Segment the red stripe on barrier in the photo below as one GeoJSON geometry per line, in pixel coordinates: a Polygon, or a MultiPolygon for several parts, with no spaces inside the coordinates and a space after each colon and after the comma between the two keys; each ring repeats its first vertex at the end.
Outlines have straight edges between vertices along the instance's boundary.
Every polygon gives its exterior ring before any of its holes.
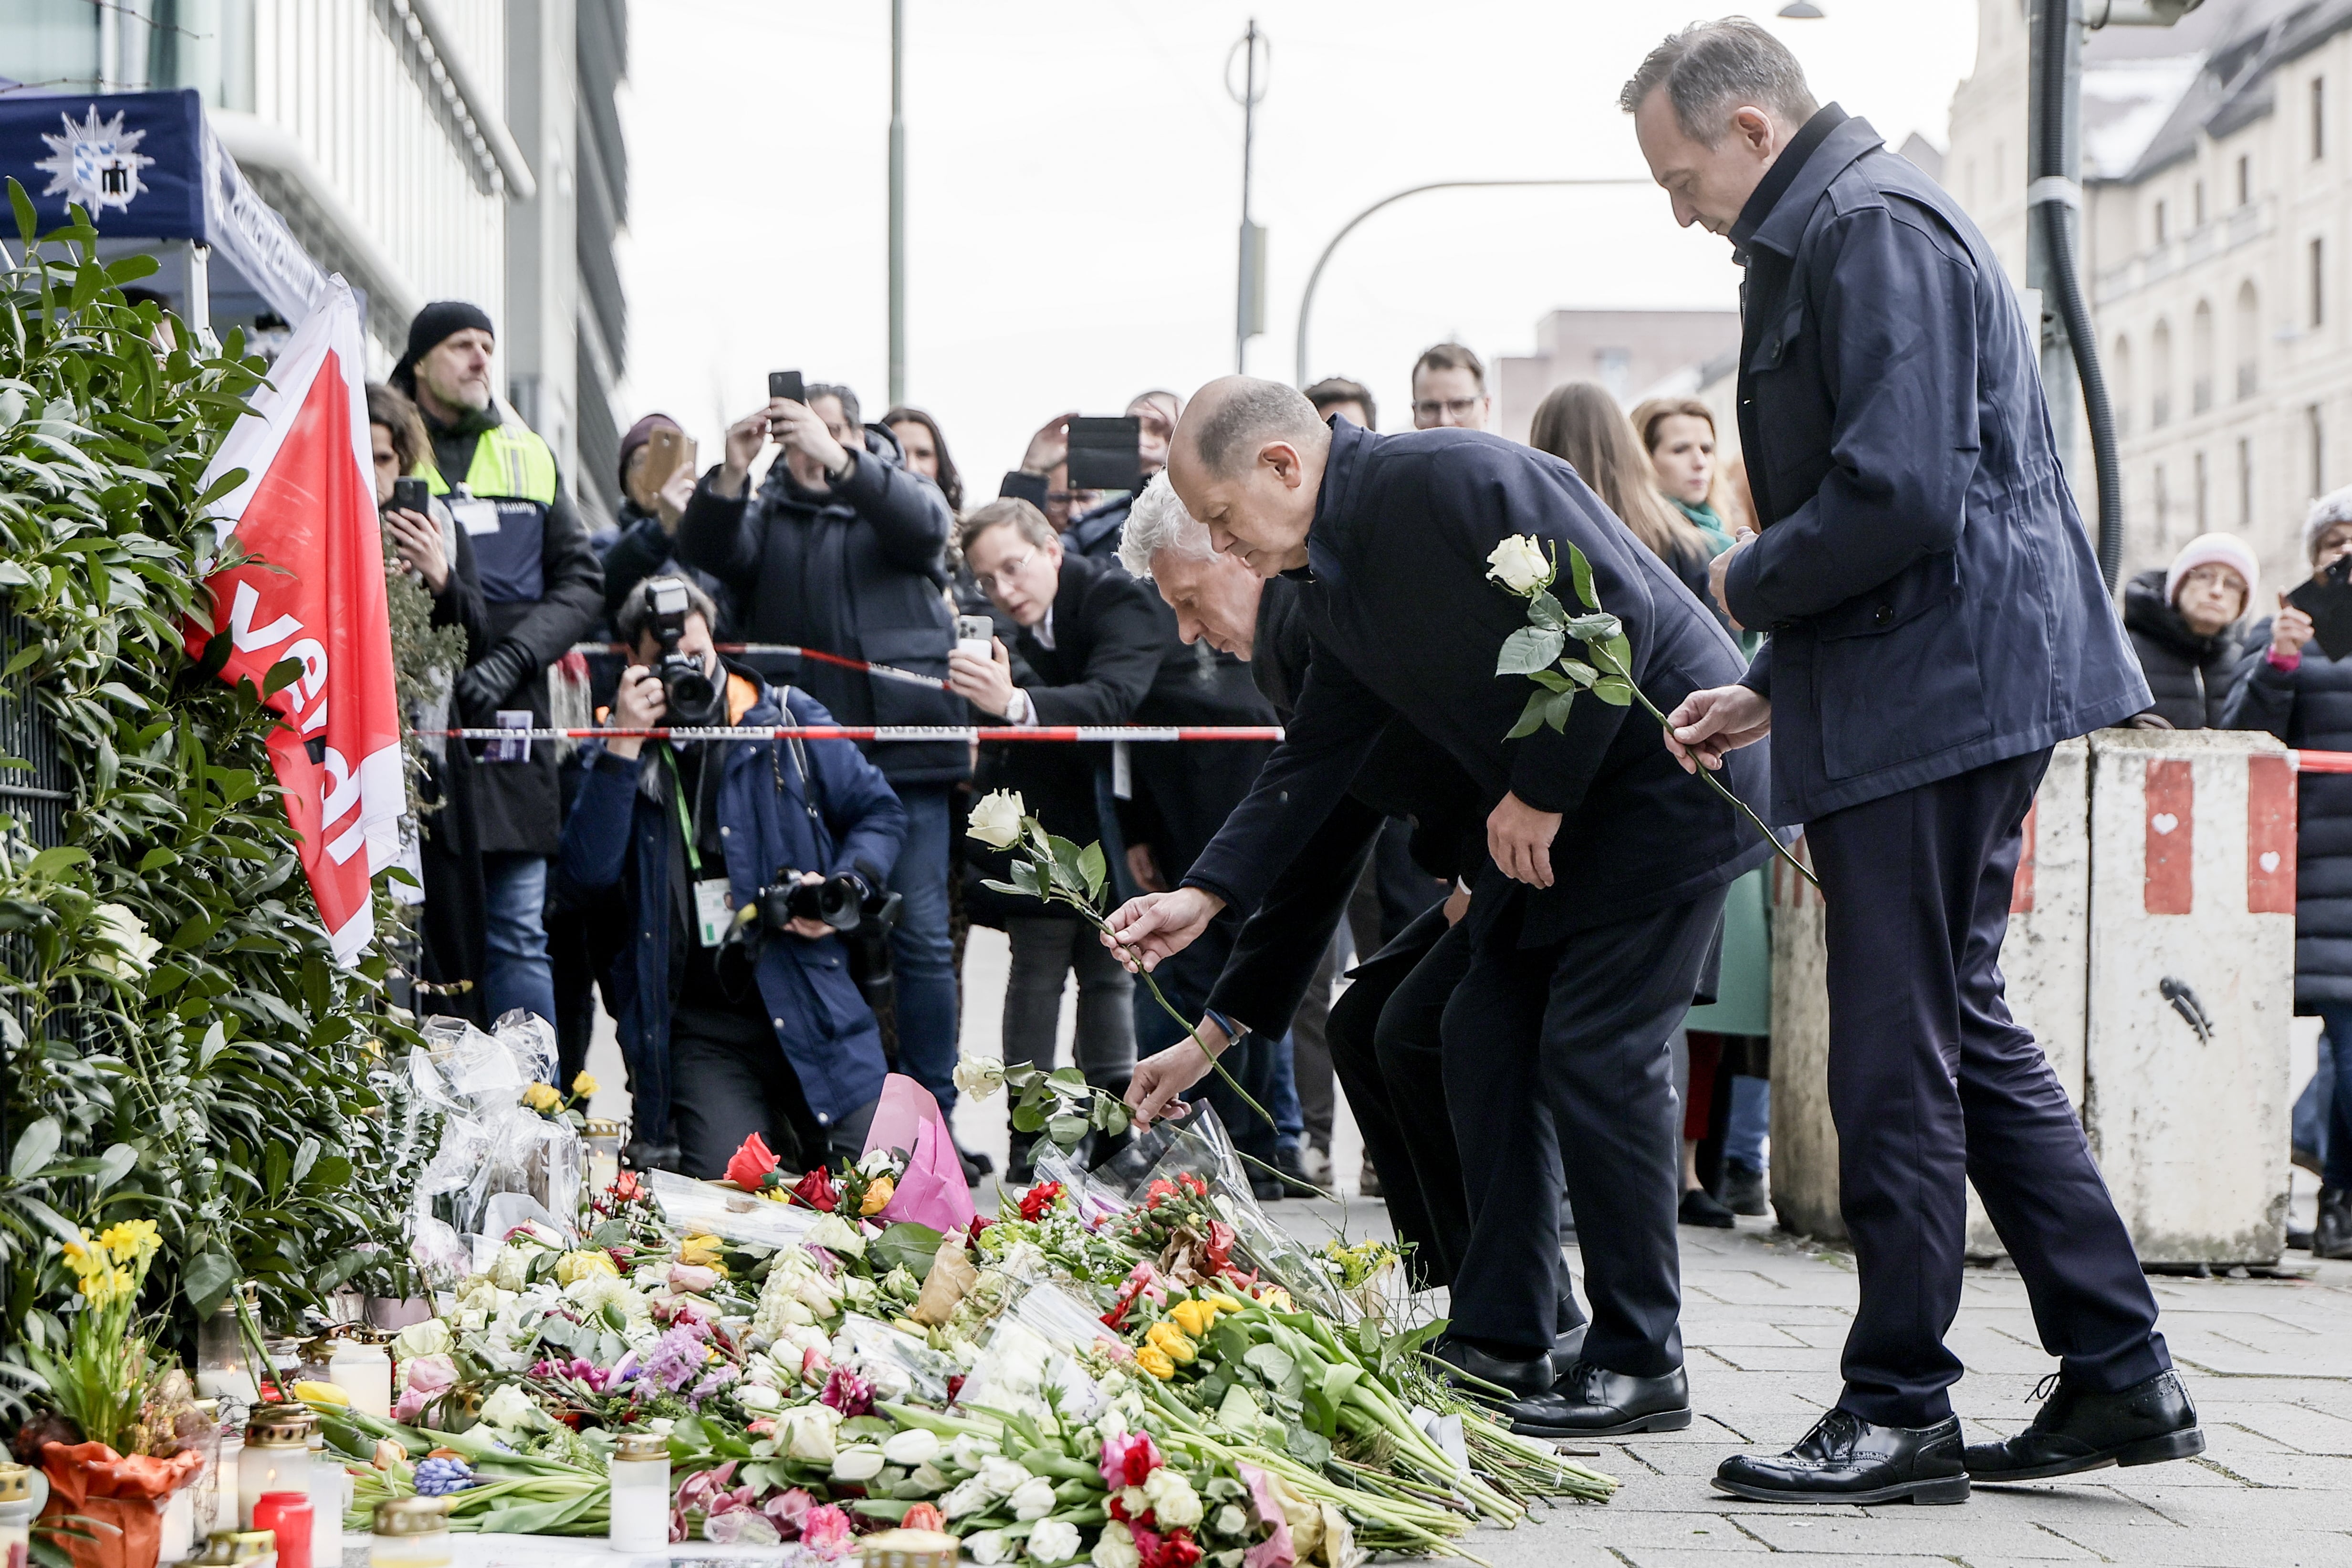
{"type": "Polygon", "coordinates": [[[2289,752],[2288,758],[2299,772],[2331,773],[2352,773],[2352,752],[2303,750],[2289,752]]]}
{"type": "Polygon", "coordinates": [[[527,741],[643,739],[697,741],[762,740],[789,738],[890,742],[934,742],[941,741],[1104,742],[1232,742],[1280,743],[1286,733],[1280,726],[1043,726],[1023,727],[897,726],[805,726],[597,728],[458,728],[417,732],[424,735],[474,741],[527,741]]]}
{"type": "Polygon", "coordinates": [[[2297,797],[2292,761],[2285,757],[2258,755],[2248,759],[2247,906],[2249,913],[2295,913],[2297,797]]]}
{"type": "Polygon", "coordinates": [[[2013,915],[2030,913],[2034,910],[2036,858],[2038,832],[2038,801],[2028,810],[2021,826],[2021,850],[2012,886],[2012,897],[2010,912],[2013,915]]]}
{"type": "Polygon", "coordinates": [[[2193,912],[2193,837],[2194,780],[2192,764],[2185,761],[2153,761],[2147,764],[2144,793],[2146,809],[2144,910],[2149,914],[2188,914],[2193,912]]]}

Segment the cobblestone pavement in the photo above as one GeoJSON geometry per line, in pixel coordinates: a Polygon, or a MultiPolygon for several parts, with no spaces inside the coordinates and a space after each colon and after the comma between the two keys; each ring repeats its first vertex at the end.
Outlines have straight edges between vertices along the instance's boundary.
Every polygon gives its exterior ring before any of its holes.
{"type": "MultiPolygon", "coordinates": [[[[2168,1342],[2200,1408],[2210,1447],[2199,1460],[2095,1473],[2080,1481],[1979,1489],[1961,1506],[1799,1507],[1746,1502],[1714,1491],[1707,1482],[1720,1458],[1740,1447],[1780,1450],[1802,1434],[1838,1389],[1838,1355],[1857,1296],[1852,1257],[1771,1231],[1769,1220],[1745,1220],[1735,1233],[1683,1228],[1684,1332],[1696,1420],[1687,1432],[1590,1445],[1591,1463],[1623,1481],[1612,1503],[1551,1510],[1517,1531],[1481,1531],[1472,1548],[1498,1568],[1698,1568],[1745,1556],[1798,1568],[1944,1563],[1977,1568],[2062,1562],[2163,1565],[2167,1568],[2336,1568],[2352,1561],[2352,1265],[2289,1257],[2309,1279],[2153,1279],[2168,1342]]],[[[2056,1363],[2040,1350],[2021,1279],[2007,1266],[1970,1268],[1951,1345],[1969,1368],[1953,1397],[1971,1438],[2015,1431],[2031,1419],[2032,1385],[2056,1363]]],[[[1307,1235],[1318,1205],[1284,1204],[1307,1235]]],[[[1379,1214],[1351,1204],[1352,1231],[1379,1214]]]]}

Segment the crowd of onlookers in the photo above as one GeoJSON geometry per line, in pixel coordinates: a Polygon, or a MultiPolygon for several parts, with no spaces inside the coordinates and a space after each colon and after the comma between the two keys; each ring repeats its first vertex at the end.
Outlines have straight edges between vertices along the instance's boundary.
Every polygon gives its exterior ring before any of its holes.
{"type": "MultiPolygon", "coordinates": [[[[1265,743],[1094,745],[440,739],[436,731],[699,723],[1270,725],[1289,710],[1278,661],[1247,662],[1255,632],[1120,567],[1118,549],[1139,492],[1073,487],[1069,414],[1045,423],[991,500],[970,494],[938,420],[905,405],[869,424],[850,387],[815,383],[747,412],[701,471],[677,422],[651,413],[623,437],[614,525],[592,533],[568,498],[551,449],[494,396],[495,331],[479,309],[447,301],[421,311],[389,383],[368,392],[378,480],[392,546],[467,647],[464,669],[414,715],[426,738],[414,983],[423,1008],[491,1019],[520,1006],[556,1022],[567,1079],[585,1061],[597,992],[617,1023],[634,1094],[633,1160],[710,1176],[751,1130],[807,1161],[857,1148],[886,1066],[910,1075],[952,1109],[968,927],[1001,928],[1010,949],[1001,1032],[1007,1059],[1054,1065],[1066,984],[1076,978],[1075,1061],[1091,1084],[1121,1092],[1138,1058],[1180,1038],[1181,1026],[1076,919],[989,889],[1003,863],[961,831],[975,795],[1009,788],[1055,834],[1101,845],[1118,897],[1173,887],[1251,785],[1265,743]],[[393,505],[399,478],[426,480],[425,506],[393,505]]],[[[2234,535],[2209,532],[2125,585],[2123,615],[2155,698],[2143,726],[2265,730],[2297,746],[2352,751],[2352,658],[2330,658],[2305,608],[2260,605],[2256,554],[2234,535]]],[[[1414,819],[1394,815],[1376,837],[1349,910],[1286,1035],[1244,1037],[1226,1061],[1275,1125],[1210,1089],[1245,1152],[1301,1183],[1329,1183],[1338,1098],[1327,1019],[1337,983],[1448,896],[1459,868],[1414,819]]],[[[1713,412],[1696,398],[1651,398],[1627,413],[1598,383],[1558,386],[1534,410],[1529,443],[1565,460],[1704,604],[1709,563],[1751,520],[1743,468],[1718,456],[1713,412]]],[[[1732,889],[1716,1002],[1692,1011],[1676,1056],[1685,1110],[1685,1221],[1718,1226],[1766,1209],[1770,965],[1763,871],[1732,889]]],[[[2296,1158],[2323,1175],[2316,1251],[2352,1257],[2352,1056],[2326,1043],[2352,1037],[2352,777],[2312,777],[2301,792],[2296,1005],[2326,1021],[2321,1067],[2295,1110],[2296,1158]]],[[[1483,363],[1462,344],[1436,344],[1412,368],[1412,426],[1486,428],[1493,411],[1483,363]]],[[[1242,923],[1235,910],[1154,978],[1187,1020],[1202,1016],[1242,923]]],[[[1158,389],[1133,398],[1139,486],[1165,466],[1183,399],[1158,389]]],[[[2352,552],[2352,489],[2315,502],[2304,540],[2315,580],[2352,552]]],[[[1320,414],[1378,429],[1371,391],[1337,377],[1306,389],[1320,414]]],[[[1012,1132],[1009,1180],[1029,1175],[1030,1135],[1012,1132]]]]}

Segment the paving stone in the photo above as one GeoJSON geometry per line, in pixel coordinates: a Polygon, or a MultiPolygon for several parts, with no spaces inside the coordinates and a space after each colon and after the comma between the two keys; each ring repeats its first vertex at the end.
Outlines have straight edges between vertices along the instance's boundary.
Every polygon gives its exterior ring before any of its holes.
{"type": "Polygon", "coordinates": [[[2082,1561],[2093,1559],[2093,1552],[2033,1523],[1991,1521],[1963,1505],[1942,1507],[1899,1506],[1909,1510],[1899,1514],[1891,1509],[1861,1517],[1816,1519],[1742,1516],[1739,1524],[1778,1552],[1893,1555],[1955,1553],[1969,1547],[1990,1555],[2035,1561],[2082,1561]]]}
{"type": "Polygon", "coordinates": [[[2065,1523],[2050,1527],[2072,1542],[2116,1563],[2201,1568],[2342,1568],[2352,1560],[2352,1533],[2305,1530],[2172,1531],[2158,1531],[2086,1527],[2065,1523]]]}

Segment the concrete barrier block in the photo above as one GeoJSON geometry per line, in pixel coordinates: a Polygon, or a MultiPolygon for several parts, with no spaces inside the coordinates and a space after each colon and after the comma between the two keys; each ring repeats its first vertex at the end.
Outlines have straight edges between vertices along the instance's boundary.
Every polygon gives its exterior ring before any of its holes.
{"type": "Polygon", "coordinates": [[[2144,1263],[2218,1265],[2275,1262],[2284,1247],[2290,1092],[2287,1066],[2293,1004],[2294,777],[2290,758],[2272,736],[2252,732],[2113,731],[2092,737],[2092,881],[2084,1115],[2091,1144],[2144,1263]]]}

